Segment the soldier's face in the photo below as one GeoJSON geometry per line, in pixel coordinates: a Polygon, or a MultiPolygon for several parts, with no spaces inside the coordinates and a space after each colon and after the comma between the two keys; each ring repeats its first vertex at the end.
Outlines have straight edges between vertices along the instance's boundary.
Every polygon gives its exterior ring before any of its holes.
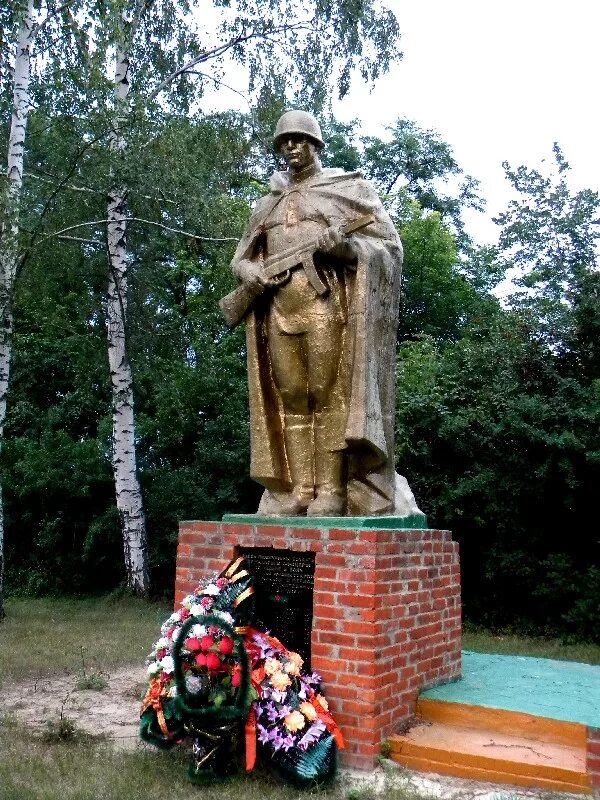
{"type": "Polygon", "coordinates": [[[300,134],[288,134],[280,144],[280,150],[288,165],[289,169],[293,172],[298,172],[303,170],[316,162],[317,156],[317,146],[300,134]]]}

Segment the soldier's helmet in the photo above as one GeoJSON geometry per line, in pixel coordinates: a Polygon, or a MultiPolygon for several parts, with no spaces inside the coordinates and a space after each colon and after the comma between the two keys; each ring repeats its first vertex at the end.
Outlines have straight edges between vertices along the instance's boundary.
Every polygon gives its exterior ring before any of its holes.
{"type": "Polygon", "coordinates": [[[324,146],[321,130],[319,124],[314,116],[307,112],[299,110],[291,110],[284,113],[280,118],[276,126],[274,137],[274,147],[278,151],[283,140],[290,134],[301,134],[311,141],[321,150],[324,146]]]}

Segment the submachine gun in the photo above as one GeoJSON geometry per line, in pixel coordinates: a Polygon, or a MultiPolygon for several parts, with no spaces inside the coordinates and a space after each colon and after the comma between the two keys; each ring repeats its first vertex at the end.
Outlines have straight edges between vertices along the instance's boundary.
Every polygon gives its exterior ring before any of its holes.
{"type": "MultiPolygon", "coordinates": [[[[317,239],[313,239],[307,243],[269,257],[265,260],[261,270],[262,277],[270,280],[280,278],[279,284],[288,278],[286,273],[299,268],[303,268],[310,283],[319,296],[326,294],[328,289],[319,276],[314,263],[314,255],[317,249],[317,239]]],[[[237,326],[245,317],[253,303],[270,286],[255,285],[251,286],[241,283],[238,287],[220,300],[219,305],[227,323],[231,327],[237,326]]],[[[349,235],[375,222],[376,218],[373,214],[366,214],[342,226],[340,231],[345,235],[349,235]]]]}

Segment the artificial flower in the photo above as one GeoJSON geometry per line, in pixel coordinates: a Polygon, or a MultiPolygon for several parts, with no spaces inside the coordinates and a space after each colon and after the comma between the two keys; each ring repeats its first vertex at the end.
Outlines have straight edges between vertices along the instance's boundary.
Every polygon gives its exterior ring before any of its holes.
{"type": "Polygon", "coordinates": [[[304,702],[299,705],[300,711],[308,720],[312,722],[316,720],[318,715],[316,710],[312,704],[308,702],[304,702]]]}
{"type": "Polygon", "coordinates": [[[172,656],[168,655],[163,658],[159,663],[163,671],[167,673],[173,673],[174,669],[174,661],[172,656]]]}
{"type": "Polygon", "coordinates": [[[278,659],[272,658],[267,658],[264,665],[264,668],[266,675],[271,676],[278,672],[282,669],[282,664],[278,659]]]}
{"type": "Polygon", "coordinates": [[[220,652],[224,655],[229,655],[233,652],[234,648],[234,641],[231,637],[227,636],[223,636],[219,644],[219,648],[220,652]]]}
{"type": "Polygon", "coordinates": [[[286,655],[290,661],[297,665],[298,669],[300,669],[304,662],[303,658],[299,654],[295,652],[290,652],[286,655]]]}
{"type": "Polygon", "coordinates": [[[329,708],[329,705],[327,701],[323,695],[321,694],[317,694],[316,697],[317,702],[321,705],[321,706],[326,712],[329,708]]]}
{"type": "Polygon", "coordinates": [[[271,676],[271,683],[275,690],[282,691],[288,688],[291,684],[291,680],[289,676],[285,673],[280,671],[275,673],[271,676]]]}
{"type": "Polygon", "coordinates": [[[215,643],[214,636],[206,635],[201,638],[200,644],[203,651],[207,651],[211,649],[215,643]]]}
{"type": "Polygon", "coordinates": [[[201,690],[202,686],[202,682],[200,678],[196,676],[188,676],[185,680],[187,690],[191,693],[196,694],[201,690]]]}
{"type": "Polygon", "coordinates": [[[301,712],[297,711],[293,711],[284,718],[284,724],[287,730],[293,733],[299,731],[304,727],[306,722],[305,718],[301,712]]]}
{"type": "Polygon", "coordinates": [[[296,662],[289,661],[284,665],[284,669],[287,674],[294,676],[298,676],[300,673],[300,669],[296,662]]]}
{"type": "Polygon", "coordinates": [[[147,672],[148,676],[154,676],[159,672],[161,671],[161,668],[159,664],[155,662],[153,662],[147,666],[147,672]]]}
{"type": "Polygon", "coordinates": [[[222,663],[220,658],[217,654],[213,652],[209,652],[206,656],[206,665],[208,669],[212,671],[216,671],[222,668],[222,663]]]}

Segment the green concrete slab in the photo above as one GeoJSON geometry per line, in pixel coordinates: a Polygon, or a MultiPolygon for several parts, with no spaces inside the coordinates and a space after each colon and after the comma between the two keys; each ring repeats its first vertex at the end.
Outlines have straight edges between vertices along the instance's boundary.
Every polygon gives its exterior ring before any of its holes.
{"type": "Polygon", "coordinates": [[[373,517],[275,517],[254,515],[234,514],[225,514],[222,521],[258,525],[266,525],[291,526],[299,528],[331,528],[357,530],[362,529],[427,529],[427,520],[424,514],[415,514],[404,517],[387,516],[373,517]]]}
{"type": "Polygon", "coordinates": [[[581,663],[530,657],[484,654],[463,650],[463,676],[460,680],[424,691],[420,695],[425,698],[521,712],[557,720],[582,723],[589,726],[600,727],[600,666],[581,663]]]}

